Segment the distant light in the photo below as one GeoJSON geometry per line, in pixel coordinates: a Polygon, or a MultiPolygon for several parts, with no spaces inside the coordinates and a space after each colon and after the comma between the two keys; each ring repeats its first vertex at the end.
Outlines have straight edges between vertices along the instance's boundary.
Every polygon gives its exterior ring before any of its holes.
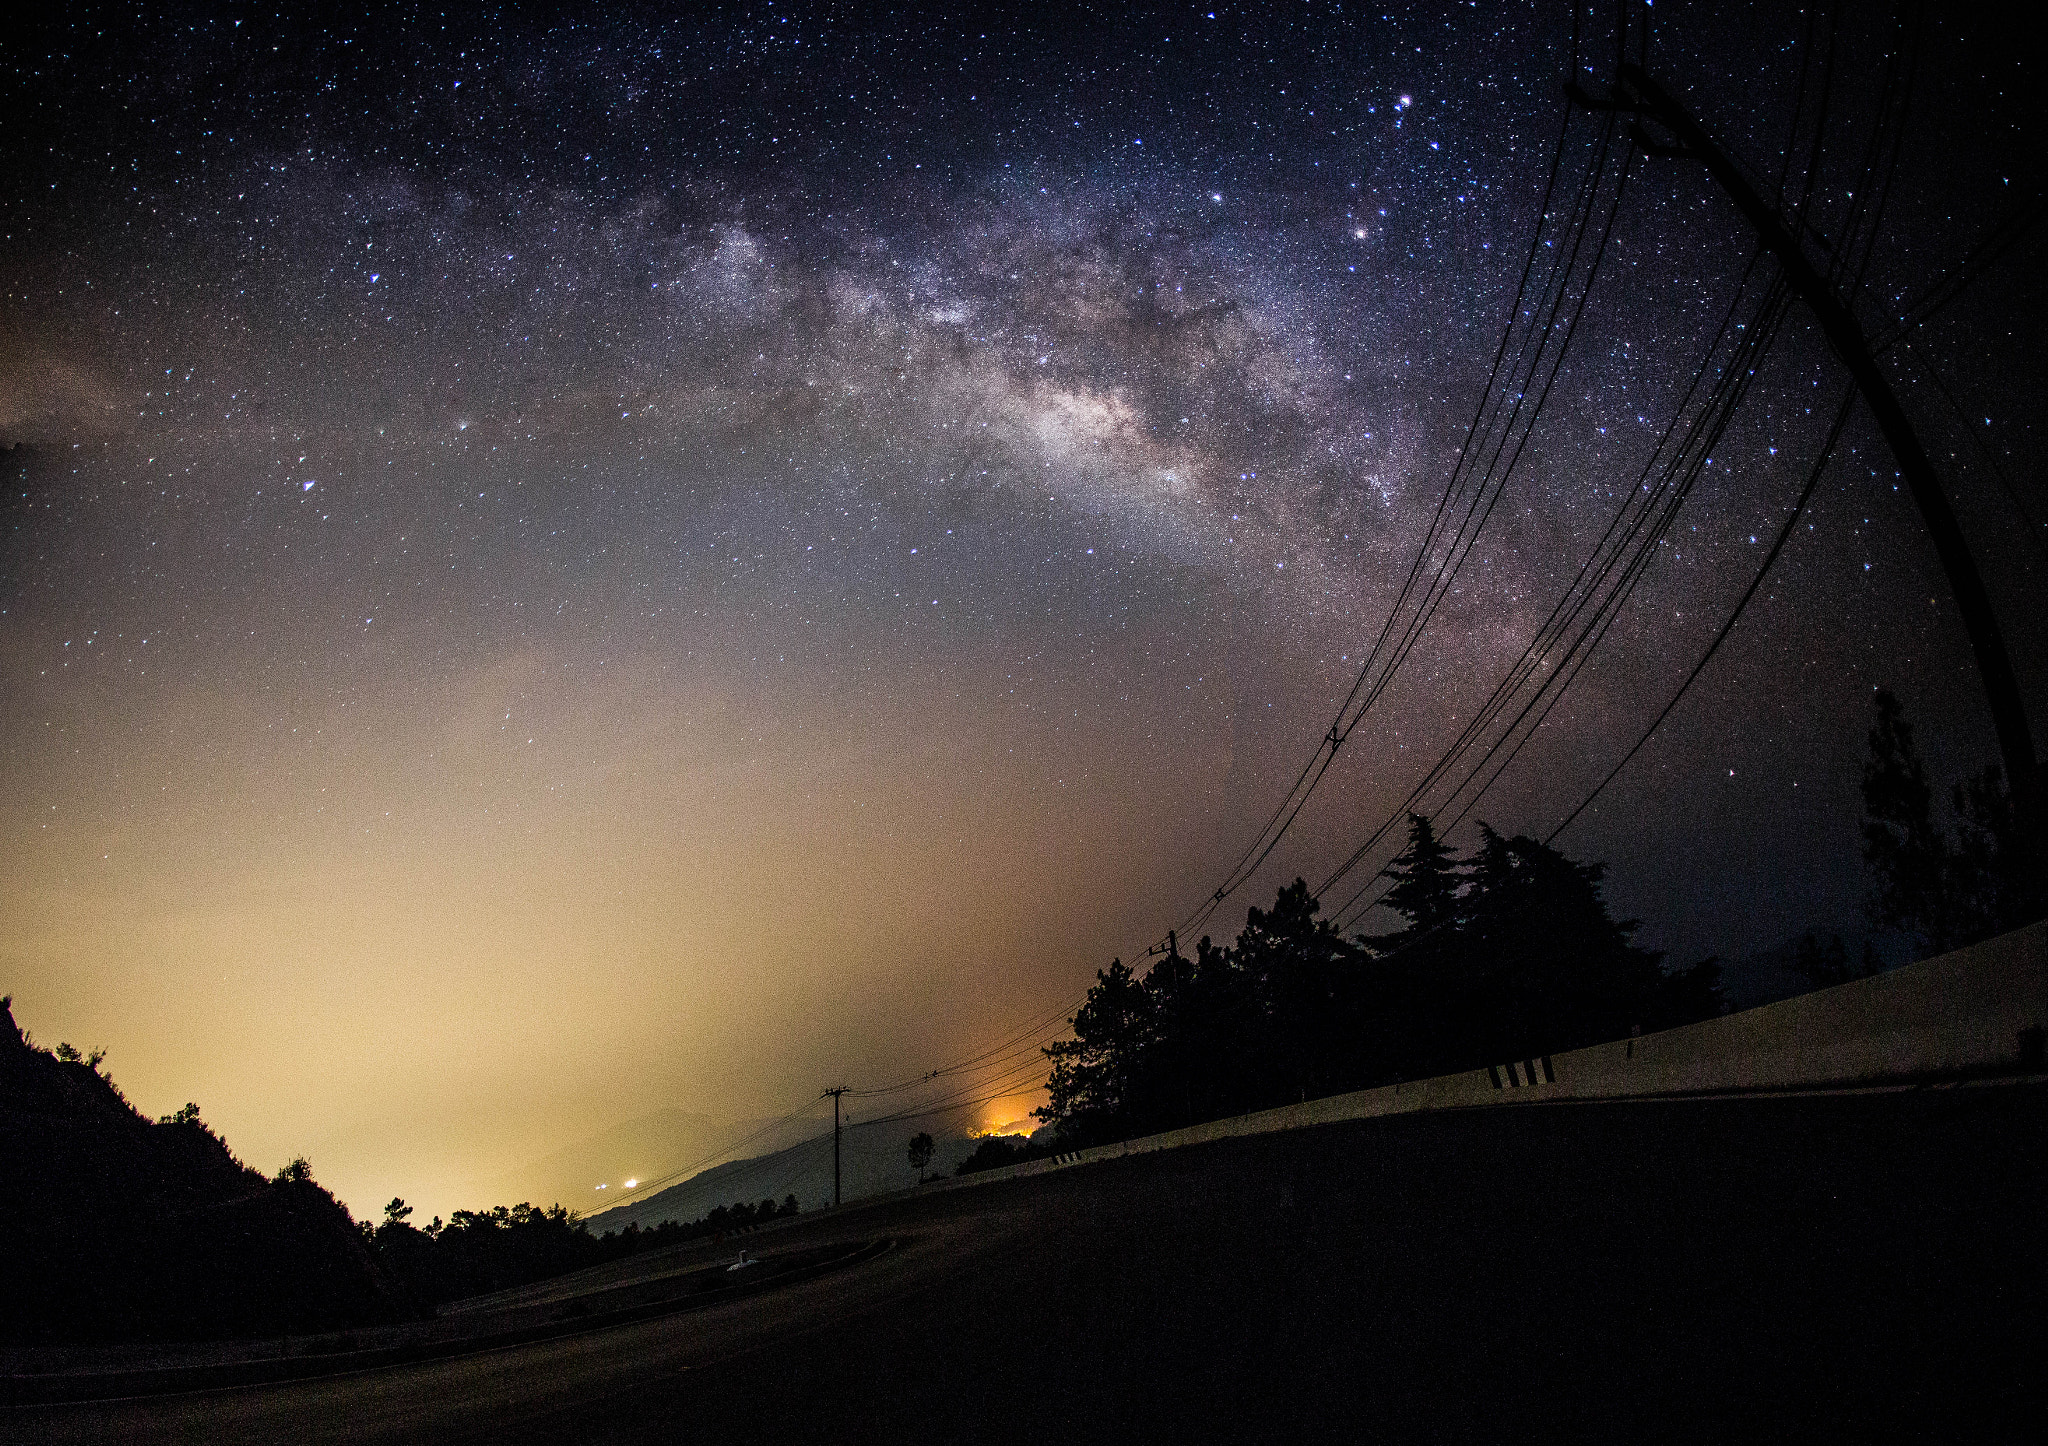
{"type": "Polygon", "coordinates": [[[608,1185],[601,1183],[595,1186],[595,1189],[601,1191],[606,1189],[608,1185]]]}
{"type": "Polygon", "coordinates": [[[316,482],[310,479],[302,483],[302,491],[309,491],[315,488],[316,482]]]}
{"type": "Polygon", "coordinates": [[[636,1178],[630,1178],[624,1182],[624,1188],[630,1189],[635,1188],[638,1183],[636,1178]]]}

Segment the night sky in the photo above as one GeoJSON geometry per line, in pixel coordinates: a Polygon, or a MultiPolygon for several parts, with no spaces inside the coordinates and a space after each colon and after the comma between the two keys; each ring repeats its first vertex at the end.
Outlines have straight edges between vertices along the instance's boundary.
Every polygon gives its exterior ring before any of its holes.
{"type": "MultiPolygon", "coordinates": [[[[230,7],[89,10],[7,27],[0,179],[0,983],[39,1042],[107,1046],[113,1077],[151,1115],[191,1100],[260,1169],[298,1153],[361,1214],[402,1193],[426,1215],[468,1205],[504,1170],[658,1107],[735,1118],[782,1114],[828,1086],[910,1078],[1030,1031],[1202,904],[1332,727],[1452,484],[1484,525],[1426,549],[1425,572],[1454,561],[1439,605],[1279,847],[1204,927],[1222,937],[1297,873],[1318,884],[1408,798],[1569,591],[1675,415],[1692,416],[1743,338],[1769,332],[1746,390],[1592,655],[1478,803],[1451,788],[1561,662],[1553,655],[1423,806],[1468,847],[1478,821],[1545,836],[1633,744],[1727,618],[1806,481],[1847,382],[1799,307],[1773,328],[1751,234],[1695,162],[1644,156],[1609,117],[1565,110],[1575,19],[1566,5],[1021,8],[1015,17],[754,2],[671,17],[623,8],[598,21],[390,10],[323,21],[230,7]]],[[[1884,363],[1940,467],[2003,618],[2039,737],[2046,731],[2041,240],[2030,228],[1940,307],[1911,311],[2042,187],[2038,59],[1989,11],[1830,12],[1630,5],[1623,40],[1806,226],[1874,335],[1913,320],[1884,363]]],[[[1677,963],[1771,946],[1803,926],[1860,927],[1857,776],[1874,685],[1898,690],[1942,779],[1996,758],[1982,693],[1924,529],[1861,409],[1764,587],[1693,692],[1558,846],[1610,864],[1609,898],[1677,963]]],[[[946,1121],[996,1126],[1029,1111],[1028,1051],[944,1083],[992,1099],[946,1121]]],[[[1616,9],[1578,16],[1578,75],[1602,93],[1615,70],[1616,9]]],[[[1359,929],[1391,837],[1325,896],[1359,929]]]]}

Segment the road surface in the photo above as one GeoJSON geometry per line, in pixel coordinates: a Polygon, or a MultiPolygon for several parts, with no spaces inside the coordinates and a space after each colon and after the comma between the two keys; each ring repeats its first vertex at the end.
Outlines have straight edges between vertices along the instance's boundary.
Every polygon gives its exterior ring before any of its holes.
{"type": "Polygon", "coordinates": [[[743,1301],[564,1339],[328,1379],[187,1395],[0,1411],[0,1438],[44,1442],[488,1442],[1463,1440],[1984,1439],[2032,1437],[2045,1400],[2040,1351],[2048,1274],[2048,1087],[2031,1084],[1902,1093],[1654,1103],[1523,1106],[1357,1122],[1113,1161],[1005,1184],[823,1214],[749,1241],[758,1253],[890,1236],[896,1247],[878,1259],[743,1301]]]}

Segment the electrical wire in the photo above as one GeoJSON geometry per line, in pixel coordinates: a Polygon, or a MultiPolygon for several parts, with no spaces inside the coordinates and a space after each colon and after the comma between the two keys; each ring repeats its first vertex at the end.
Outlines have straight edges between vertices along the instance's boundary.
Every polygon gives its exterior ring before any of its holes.
{"type": "Polygon", "coordinates": [[[1985,463],[2010,504],[2025,522],[2028,539],[2033,549],[2048,560],[2048,538],[2044,538],[2044,524],[2036,518],[1960,403],[1934,363],[1917,349],[1908,337],[1901,336],[1900,342],[1950,407],[1963,432],[1985,463]]]}
{"type": "MultiPolygon", "coordinates": [[[[1433,539],[1456,493],[1459,478],[1493,401],[1495,388],[1543,245],[1543,234],[1570,133],[1571,109],[1568,103],[1560,127],[1538,209],[1538,219],[1520,275],[1515,300],[1510,309],[1473,422],[1466,428],[1468,439],[1438,501],[1429,526],[1380,635],[1357,674],[1331,728],[1266,821],[1208,901],[1184,918],[1177,927],[1183,932],[1205,919],[1209,903],[1221,903],[1247,876],[1253,860],[1323,760],[1323,748],[1336,748],[1340,724],[1371,672],[1396,617],[1427,560],[1433,539]]],[[[1573,50],[1576,56],[1576,19],[1573,50]]]]}
{"type": "MultiPolygon", "coordinates": [[[[1554,668],[1516,718],[1448,795],[1440,809],[1455,801],[1512,738],[1514,746],[1441,834],[1457,826],[1512,762],[1568,690],[1625,605],[1718,443],[1782,323],[1787,298],[1782,276],[1768,288],[1759,324],[1748,328],[1730,365],[1723,368],[1708,408],[1696,416],[1663,478],[1629,530],[1636,537],[1626,552],[1616,549],[1601,570],[1601,579],[1616,574],[1620,580],[1604,596],[1590,587],[1563,622],[1567,626],[1598,597],[1598,605],[1565,652],[1562,666],[1554,668]],[[1526,730],[1518,731],[1539,702],[1543,710],[1526,730]]],[[[1425,793],[1476,741],[1532,673],[1544,654],[1533,646],[1520,669],[1510,671],[1466,729],[1396,810],[1334,871],[1317,892],[1320,897],[1373,852],[1406,814],[1417,809],[1425,793]]],[[[1356,907],[1380,875],[1375,872],[1331,916],[1341,926],[1354,922],[1373,906],[1356,907]]]]}
{"type": "MultiPolygon", "coordinates": [[[[1759,323],[1782,310],[1783,279],[1773,281],[1752,324],[1737,328],[1734,321],[1760,258],[1754,255],[1670,420],[1602,536],[1527,647],[1447,751],[1377,829],[1325,879],[1317,891],[1320,898],[1352,871],[1476,741],[1541,663],[1557,641],[1589,604],[1599,598],[1601,585],[1615,569],[1647,549],[1669,524],[1670,505],[1649,539],[1640,534],[1676,484],[1679,502],[1711,452],[1775,328],[1759,323]],[[1665,479],[1652,488],[1649,479],[1679,428],[1732,327],[1741,337],[1734,355],[1720,369],[1706,409],[1694,414],[1665,467],[1665,479]]],[[[1332,917],[1342,918],[1358,894],[1332,917]]]]}
{"type": "Polygon", "coordinates": [[[1869,339],[1872,356],[1880,356],[1905,340],[1909,330],[1923,324],[1948,306],[2033,229],[2048,212],[2048,192],[2036,189],[1980,238],[1963,260],[1943,273],[1922,295],[1902,312],[1895,322],[1869,339]]]}
{"type": "Polygon", "coordinates": [[[1832,457],[1834,448],[1848,419],[1857,393],[1852,386],[1845,396],[1828,437],[1795,504],[1744,593],[1701,658],[1644,733],[1591,792],[1545,837],[1546,846],[1568,828],[1605,790],[1662,725],[1725,642],[1783,548],[1832,457]]]}
{"type": "MultiPolygon", "coordinates": [[[[1319,746],[1220,884],[1177,928],[1197,926],[1262,867],[1299,817],[1349,736],[1384,692],[1436,616],[1524,453],[1578,328],[1613,231],[1634,150],[1627,140],[1593,258],[1577,288],[1572,284],[1615,136],[1612,116],[1571,206],[1571,240],[1563,256],[1554,258],[1538,295],[1547,299],[1541,328],[1520,329],[1557,182],[1573,116],[1567,106],[1528,255],[1475,418],[1396,600],[1319,746]],[[1500,389],[1502,368],[1518,329],[1523,335],[1510,375],[1527,379],[1500,389]],[[1524,421],[1530,388],[1547,353],[1551,363],[1524,421]],[[1550,345],[1569,301],[1569,317],[1554,353],[1550,345]],[[1432,555],[1438,562],[1425,582],[1422,574],[1432,555]],[[1446,541],[1445,519],[1456,516],[1446,541]]],[[[1707,409],[1694,417],[1662,480],[1640,500],[1635,487],[1509,677],[1403,805],[1326,881],[1326,889],[1355,867],[1391,826],[1483,736],[1571,627],[1578,630],[1534,694],[1446,797],[1444,808],[1455,802],[1505,748],[1506,755],[1458,812],[1462,821],[1541,727],[1616,621],[1755,374],[1755,365],[1725,369],[1707,409]]],[[[1854,271],[1856,289],[1863,285],[1901,151],[1914,71],[1899,82],[1901,45],[1893,50],[1858,188],[1838,246],[1828,246],[1831,277],[1854,271]],[[1872,194],[1870,179],[1882,164],[1885,178],[1872,194]]],[[[1022,1053],[1042,1055],[1003,1076],[1007,1084],[1044,1074],[1044,1032],[1086,1003],[1087,994],[974,1055],[911,1079],[851,1092],[857,1099],[894,1095],[953,1077],[1005,1069],[1022,1053]]],[[[1649,740],[1720,647],[1778,556],[1828,462],[1848,416],[1853,391],[1838,416],[1811,476],[1750,586],[1701,660],[1637,744],[1545,840],[1568,828],[1649,740]]],[[[1823,150],[1840,16],[1831,11],[1829,40],[1796,225],[1805,230],[1823,150]]],[[[1990,251],[1973,270],[1968,259],[1953,285],[1919,303],[1930,315],[2008,248],[2033,217],[2006,235],[1998,227],[1977,249],[1990,251]]],[[[966,1100],[992,1083],[983,1079],[941,1099],[861,1123],[879,1123],[940,1113],[1016,1093],[1014,1087],[966,1100]]],[[[1792,127],[1776,188],[1783,207],[1812,57],[1813,17],[1809,14],[1792,127]]],[[[1770,325],[1753,332],[1737,355],[1759,361],[1783,318],[1783,284],[1778,281],[1770,325]]],[[[1705,360],[1646,468],[1653,466],[1704,375],[1705,360]]],[[[1624,0],[1617,35],[1618,54],[1627,56],[1628,21],[1624,0]]],[[[1647,62],[1647,14],[1638,47],[1647,62]]]]}
{"type": "MultiPolygon", "coordinates": [[[[1451,791],[1444,806],[1454,803],[1505,747],[1506,755],[1458,810],[1450,828],[1465,818],[1542,726],[1604,638],[1641,577],[1650,557],[1649,547],[1658,544],[1699,469],[1696,463],[1692,474],[1678,490],[1661,520],[1621,573],[1620,580],[1536,692],[1478,762],[1451,791]]],[[[1855,284],[1861,286],[1873,251],[1883,209],[1901,149],[1915,71],[1909,62],[1902,82],[1900,78],[1901,55],[1911,47],[1901,42],[1893,47],[1876,125],[1864,158],[1863,177],[1845,236],[1855,237],[1861,229],[1860,259],[1854,260],[1855,284]],[[1873,204],[1870,181],[1888,149],[1889,155],[1873,204]],[[1863,228],[1861,218],[1868,203],[1870,223],[1863,228]]],[[[1525,655],[1523,666],[1511,672],[1507,692],[1498,689],[1467,726],[1460,738],[1409,796],[1337,870],[1318,892],[1319,896],[1370,853],[1452,763],[1488,727],[1506,701],[1544,659],[1545,647],[1538,645],[1525,655]]],[[[1829,79],[1824,81],[1822,115],[1817,122],[1813,150],[1806,179],[1809,195],[1817,170],[1823,132],[1829,79]]],[[[1741,368],[1742,382],[1720,413],[1709,448],[1727,424],[1754,368],[1741,368]]],[[[1341,924],[1370,889],[1371,879],[1331,916],[1341,924]]],[[[1832,271],[1839,276],[1849,268],[1857,246],[1846,245],[1834,254],[1832,271]]],[[[1802,98],[1795,106],[1792,134],[1797,135],[1798,110],[1803,103],[1804,69],[1802,65],[1802,98]]],[[[1770,333],[1782,322],[1782,286],[1780,296],[1770,333]]],[[[1574,616],[1593,596],[1590,590],[1573,610],[1574,616]]],[[[1831,25],[1830,68],[1835,42],[1831,25]]],[[[1370,910],[1384,891],[1365,906],[1370,910]]],[[[1781,167],[1780,196],[1785,178],[1781,167]]]]}
{"type": "MultiPolygon", "coordinates": [[[[1573,204],[1572,241],[1551,268],[1555,292],[1547,280],[1540,294],[1550,297],[1541,333],[1525,333],[1515,370],[1528,358],[1530,378],[1507,389],[1514,400],[1504,419],[1494,389],[1528,291],[1527,280],[1542,245],[1542,217],[1532,241],[1531,255],[1476,418],[1402,588],[1333,723],[1287,797],[1223,883],[1177,926],[1183,932],[1198,926],[1269,859],[1322,781],[1340,748],[1387,687],[1447,595],[1525,449],[1578,326],[1611,237],[1634,146],[1626,145],[1600,239],[1550,367],[1524,425],[1516,432],[1529,389],[1572,290],[1571,284],[1616,133],[1612,115],[1604,126],[1594,161],[1573,204]],[[1392,657],[1382,663],[1386,645],[1429,557],[1438,551],[1442,524],[1474,456],[1485,457],[1484,467],[1419,602],[1402,629],[1392,657]]],[[[1552,194],[1570,119],[1569,108],[1546,194],[1552,194]]]]}
{"type": "MultiPolygon", "coordinates": [[[[1534,735],[1571,686],[1623,611],[1699,478],[1750,387],[1757,367],[1752,365],[1735,368],[1737,383],[1715,414],[1690,463],[1663,499],[1652,524],[1647,511],[1638,521],[1640,536],[1614,586],[1564,653],[1562,663],[1449,796],[1453,803],[1512,737],[1516,742],[1490,776],[1459,810],[1446,832],[1467,816],[1534,735]],[[1525,730],[1521,727],[1540,702],[1543,709],[1525,730]]],[[[1765,307],[1769,320],[1750,334],[1757,339],[1757,350],[1751,354],[1758,361],[1776,338],[1788,307],[1789,293],[1780,280],[1765,307]]]]}

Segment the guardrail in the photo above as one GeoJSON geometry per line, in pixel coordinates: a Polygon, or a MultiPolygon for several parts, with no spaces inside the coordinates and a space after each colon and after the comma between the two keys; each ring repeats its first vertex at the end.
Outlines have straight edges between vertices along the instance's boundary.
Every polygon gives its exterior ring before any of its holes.
{"type": "Polygon", "coordinates": [[[1651,1034],[1449,1075],[1332,1096],[984,1171],[924,1188],[959,1188],[1040,1174],[1075,1165],[1240,1136],[1421,1111],[1569,1101],[1621,1100],[1929,1083],[2041,1071],[2048,1028],[2048,920],[1988,941],[1901,968],[1733,1014],[1651,1034]]]}

